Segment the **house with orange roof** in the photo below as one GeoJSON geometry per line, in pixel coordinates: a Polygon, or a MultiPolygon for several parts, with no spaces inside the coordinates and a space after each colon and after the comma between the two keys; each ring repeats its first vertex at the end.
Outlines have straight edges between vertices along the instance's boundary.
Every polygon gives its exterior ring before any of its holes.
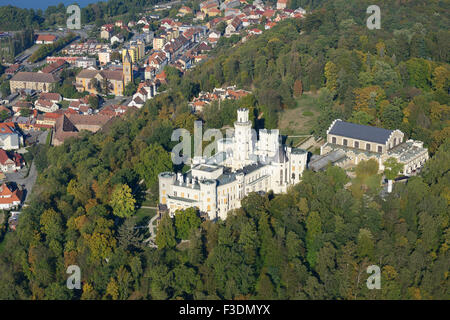
{"type": "Polygon", "coordinates": [[[177,16],[184,16],[188,14],[192,14],[193,13],[192,9],[186,6],[181,6],[181,7],[178,12],[177,16]]]}
{"type": "Polygon", "coordinates": [[[266,30],[270,29],[276,25],[276,23],[274,22],[267,22],[265,25],[265,30],[266,30]]]}
{"type": "Polygon", "coordinates": [[[50,112],[43,114],[39,114],[36,119],[36,123],[35,127],[38,128],[46,128],[46,129],[54,127],[57,119],[63,115],[60,113],[56,113],[50,112]]]}
{"type": "Polygon", "coordinates": [[[59,106],[53,101],[48,100],[41,98],[39,98],[35,103],[35,108],[40,111],[43,112],[53,112],[59,109],[59,106]]]}
{"type": "Polygon", "coordinates": [[[221,11],[219,9],[215,8],[211,8],[210,10],[209,8],[207,12],[208,16],[213,17],[219,16],[221,13],[221,11]]]}
{"type": "Polygon", "coordinates": [[[3,149],[0,148],[0,170],[4,173],[9,173],[14,172],[21,169],[24,164],[24,161],[23,157],[19,154],[15,152],[8,152],[3,149]]]}
{"type": "Polygon", "coordinates": [[[22,143],[23,145],[23,139],[22,135],[16,127],[15,124],[10,122],[7,123],[3,122],[5,123],[0,123],[0,148],[2,148],[6,150],[12,150],[19,149],[21,145],[22,143]]]}
{"type": "Polygon", "coordinates": [[[0,209],[7,210],[11,209],[20,205],[22,201],[23,195],[22,191],[18,189],[13,190],[12,188],[8,187],[6,183],[4,183],[0,188],[0,209]]]}
{"type": "Polygon", "coordinates": [[[56,41],[57,37],[55,35],[47,34],[39,34],[35,42],[37,44],[52,44],[56,41]]]}

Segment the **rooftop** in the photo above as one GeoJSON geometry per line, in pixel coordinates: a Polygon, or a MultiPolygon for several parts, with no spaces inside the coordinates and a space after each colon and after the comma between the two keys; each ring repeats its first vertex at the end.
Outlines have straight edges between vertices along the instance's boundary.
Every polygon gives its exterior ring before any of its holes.
{"type": "Polygon", "coordinates": [[[338,118],[331,126],[327,133],[330,134],[356,139],[360,140],[373,142],[381,144],[386,144],[387,141],[393,130],[387,130],[387,129],[370,126],[357,124],[343,121],[338,118]]]}

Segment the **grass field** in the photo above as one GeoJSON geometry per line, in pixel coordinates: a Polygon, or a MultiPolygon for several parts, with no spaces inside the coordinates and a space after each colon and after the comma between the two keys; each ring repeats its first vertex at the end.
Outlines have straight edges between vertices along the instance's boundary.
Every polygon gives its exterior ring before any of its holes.
{"type": "MultiPolygon", "coordinates": [[[[308,135],[315,121],[319,114],[316,104],[316,95],[305,93],[301,97],[297,99],[297,107],[294,109],[287,109],[280,113],[279,127],[282,135],[308,135]]],[[[292,138],[295,144],[299,143],[305,138],[292,138]]]]}
{"type": "Polygon", "coordinates": [[[137,222],[136,220],[137,225],[147,225],[151,218],[155,215],[156,215],[156,211],[155,209],[141,208],[139,209],[138,209],[135,215],[137,222]]]}

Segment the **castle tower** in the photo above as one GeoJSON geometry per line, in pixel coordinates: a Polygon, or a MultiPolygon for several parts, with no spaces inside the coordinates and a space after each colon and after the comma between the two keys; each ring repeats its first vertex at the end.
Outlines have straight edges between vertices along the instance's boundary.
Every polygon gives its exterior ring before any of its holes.
{"type": "Polygon", "coordinates": [[[210,220],[215,220],[217,217],[217,184],[215,180],[210,179],[200,180],[199,182],[201,194],[201,201],[200,210],[208,214],[210,220]]]}
{"type": "Polygon", "coordinates": [[[123,58],[123,78],[124,86],[133,81],[133,77],[132,60],[128,50],[127,51],[123,58]]]}
{"type": "Polygon", "coordinates": [[[252,124],[249,120],[249,110],[245,108],[242,108],[237,110],[237,121],[235,121],[234,126],[235,130],[234,135],[233,165],[233,169],[239,169],[246,165],[246,162],[248,162],[250,154],[254,153],[253,152],[253,140],[251,128],[252,124]]]}
{"type": "Polygon", "coordinates": [[[168,197],[171,193],[171,187],[175,182],[176,178],[176,174],[172,172],[163,172],[158,175],[159,185],[159,203],[162,204],[167,204],[167,201],[168,197]]]}

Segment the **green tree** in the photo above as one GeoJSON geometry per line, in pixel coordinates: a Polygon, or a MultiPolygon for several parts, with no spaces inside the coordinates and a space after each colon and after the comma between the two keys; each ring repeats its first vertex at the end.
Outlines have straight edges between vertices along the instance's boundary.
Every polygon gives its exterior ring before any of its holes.
{"type": "Polygon", "coordinates": [[[190,235],[191,232],[199,228],[201,221],[198,212],[195,208],[190,208],[183,210],[177,210],[175,213],[175,218],[176,238],[186,240],[190,235]]]}
{"type": "Polygon", "coordinates": [[[392,180],[393,180],[398,176],[399,172],[403,169],[404,165],[398,162],[396,158],[391,157],[386,160],[383,164],[385,168],[384,173],[386,177],[388,180],[388,193],[392,192],[392,180]]]}
{"type": "Polygon", "coordinates": [[[146,186],[155,192],[158,184],[158,174],[165,171],[173,171],[173,166],[170,154],[166,151],[159,145],[155,143],[142,150],[142,151],[139,157],[139,161],[136,166],[136,171],[144,181],[146,186]]]}
{"type": "Polygon", "coordinates": [[[176,238],[175,229],[173,225],[173,221],[168,214],[164,214],[158,226],[155,242],[158,247],[158,249],[171,248],[175,247],[176,243],[176,238]]]}
{"type": "Polygon", "coordinates": [[[322,233],[322,224],[320,216],[318,212],[313,211],[306,217],[306,238],[307,260],[312,267],[314,267],[316,262],[317,254],[320,248],[320,237],[322,233]]]}
{"type": "Polygon", "coordinates": [[[123,184],[117,186],[114,190],[111,196],[110,205],[112,207],[114,215],[124,218],[130,217],[135,211],[135,205],[136,201],[133,196],[131,188],[127,184],[123,184]]]}

